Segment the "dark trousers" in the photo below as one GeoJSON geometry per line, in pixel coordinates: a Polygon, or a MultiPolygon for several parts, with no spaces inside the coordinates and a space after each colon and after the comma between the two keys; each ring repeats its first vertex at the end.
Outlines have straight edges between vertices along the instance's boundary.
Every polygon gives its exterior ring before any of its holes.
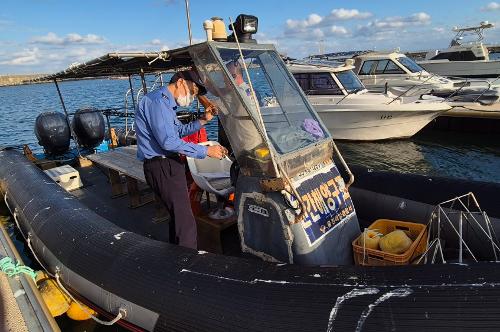
{"type": "Polygon", "coordinates": [[[197,249],[197,228],[190,204],[185,173],[185,167],[177,157],[170,157],[163,159],[159,159],[145,160],[143,165],[145,177],[148,184],[153,190],[157,196],[161,198],[171,217],[169,228],[169,237],[171,244],[176,242],[175,235],[178,239],[178,244],[190,248],[197,249]]]}

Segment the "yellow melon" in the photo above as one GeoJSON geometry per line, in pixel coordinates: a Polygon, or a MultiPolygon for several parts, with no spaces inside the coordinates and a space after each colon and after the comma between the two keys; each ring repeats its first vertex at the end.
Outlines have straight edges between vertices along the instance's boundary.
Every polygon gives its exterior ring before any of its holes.
{"type": "Polygon", "coordinates": [[[395,254],[401,254],[405,252],[409,249],[413,242],[407,235],[404,231],[400,230],[396,230],[389,233],[381,238],[379,242],[380,249],[385,252],[395,254]]]}
{"type": "Polygon", "coordinates": [[[358,239],[357,244],[358,245],[364,248],[373,249],[378,249],[379,246],[380,234],[374,230],[366,229],[365,230],[360,236],[358,239]]]}

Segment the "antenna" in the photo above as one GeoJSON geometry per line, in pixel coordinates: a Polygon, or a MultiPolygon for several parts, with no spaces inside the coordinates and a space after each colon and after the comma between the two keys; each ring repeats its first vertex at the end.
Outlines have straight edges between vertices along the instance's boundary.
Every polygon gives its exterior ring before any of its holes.
{"type": "Polygon", "coordinates": [[[187,21],[187,25],[189,37],[189,45],[192,45],[192,39],[191,24],[190,19],[189,4],[189,0],[185,0],[185,6],[187,21]]]}
{"type": "Polygon", "coordinates": [[[322,39],[320,40],[319,41],[319,54],[323,54],[325,53],[324,40],[322,39]]]}

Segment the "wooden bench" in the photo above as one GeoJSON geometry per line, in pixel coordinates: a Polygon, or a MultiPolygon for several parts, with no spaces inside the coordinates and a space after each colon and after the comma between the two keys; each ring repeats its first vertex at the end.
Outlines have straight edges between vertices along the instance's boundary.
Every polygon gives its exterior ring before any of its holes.
{"type": "Polygon", "coordinates": [[[137,208],[154,200],[154,194],[143,194],[139,187],[139,182],[146,183],[143,171],[143,165],[141,161],[137,159],[136,154],[137,150],[136,146],[128,146],[117,148],[103,153],[93,154],[86,157],[96,164],[104,167],[108,169],[112,195],[113,198],[122,196],[128,194],[129,198],[129,206],[132,208],[137,208]],[[121,179],[121,175],[125,175],[127,190],[124,190],[121,179]]]}

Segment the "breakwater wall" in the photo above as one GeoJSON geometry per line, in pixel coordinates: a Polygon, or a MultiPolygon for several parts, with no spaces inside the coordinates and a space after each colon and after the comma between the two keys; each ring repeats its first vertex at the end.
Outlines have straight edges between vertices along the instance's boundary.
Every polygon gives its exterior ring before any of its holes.
{"type": "Polygon", "coordinates": [[[26,84],[31,80],[44,75],[42,74],[25,74],[23,75],[0,75],[0,86],[6,86],[15,85],[26,84]]]}

